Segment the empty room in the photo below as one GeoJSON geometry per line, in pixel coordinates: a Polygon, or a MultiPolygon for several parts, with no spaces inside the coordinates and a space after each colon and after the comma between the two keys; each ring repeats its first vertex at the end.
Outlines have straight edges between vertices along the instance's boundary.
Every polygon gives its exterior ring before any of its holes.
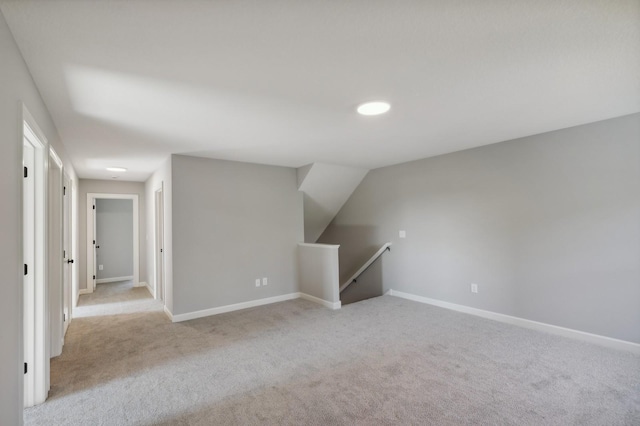
{"type": "Polygon", "coordinates": [[[445,1],[141,0],[0,0],[0,134],[2,141],[2,244],[0,263],[5,279],[0,289],[0,425],[640,425],[640,0],[445,1]]]}

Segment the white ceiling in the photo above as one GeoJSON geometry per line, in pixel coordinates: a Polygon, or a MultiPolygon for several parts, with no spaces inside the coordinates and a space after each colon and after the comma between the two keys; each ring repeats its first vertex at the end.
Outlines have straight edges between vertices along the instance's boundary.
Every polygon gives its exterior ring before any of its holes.
{"type": "Polygon", "coordinates": [[[104,166],[122,166],[131,169],[122,180],[144,180],[172,153],[297,167],[317,161],[369,169],[632,113],[640,111],[640,0],[512,1],[508,0],[322,1],[277,0],[227,1],[78,1],[2,1],[1,8],[48,107],[80,178],[111,178],[104,166]],[[393,105],[386,116],[362,117],[354,113],[357,103],[382,98],[393,105]]]}

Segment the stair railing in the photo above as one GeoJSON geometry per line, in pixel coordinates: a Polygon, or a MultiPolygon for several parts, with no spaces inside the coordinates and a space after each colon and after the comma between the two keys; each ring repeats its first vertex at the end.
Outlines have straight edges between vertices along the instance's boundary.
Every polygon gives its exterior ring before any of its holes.
{"type": "Polygon", "coordinates": [[[357,278],[373,264],[386,250],[391,250],[390,246],[393,244],[391,242],[387,242],[360,268],[346,281],[340,286],[340,293],[342,293],[348,286],[354,282],[357,282],[357,278]]]}

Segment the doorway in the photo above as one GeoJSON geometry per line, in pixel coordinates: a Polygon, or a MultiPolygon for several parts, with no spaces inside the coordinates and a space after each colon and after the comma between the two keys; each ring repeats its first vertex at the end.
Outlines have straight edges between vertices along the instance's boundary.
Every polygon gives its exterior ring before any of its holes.
{"type": "MultiPolygon", "coordinates": [[[[132,280],[134,288],[140,286],[139,275],[139,219],[138,194],[115,194],[87,193],[87,288],[90,293],[95,291],[98,282],[114,282],[120,280],[132,280]],[[126,232],[131,236],[129,247],[121,247],[105,246],[100,240],[100,234],[98,230],[98,220],[97,209],[100,201],[108,200],[124,200],[131,205],[131,211],[129,227],[126,232]],[[98,251],[106,252],[107,250],[120,258],[118,251],[127,253],[127,258],[133,262],[131,272],[113,272],[117,271],[127,271],[118,265],[119,261],[115,259],[111,265],[99,262],[103,260],[104,254],[98,251]],[[112,268],[110,275],[99,274],[107,267],[112,268]],[[103,269],[99,270],[102,264],[103,269]]],[[[111,245],[116,243],[107,243],[111,245]]]]}
{"type": "Polygon", "coordinates": [[[49,332],[47,327],[49,320],[49,309],[46,278],[46,235],[47,229],[46,216],[46,187],[47,183],[46,168],[47,157],[46,152],[47,140],[27,110],[23,107],[23,232],[23,254],[24,262],[23,295],[23,339],[24,369],[24,407],[30,407],[46,401],[49,387],[49,332]]]}

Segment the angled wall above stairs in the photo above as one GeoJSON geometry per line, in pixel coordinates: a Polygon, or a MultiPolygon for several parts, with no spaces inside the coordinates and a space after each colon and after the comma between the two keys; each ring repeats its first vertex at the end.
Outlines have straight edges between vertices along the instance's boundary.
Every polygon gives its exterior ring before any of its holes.
{"type": "Polygon", "coordinates": [[[369,170],[358,168],[341,166],[321,163],[314,163],[297,169],[298,189],[304,193],[304,242],[309,243],[315,243],[366,175],[369,170]]]}

